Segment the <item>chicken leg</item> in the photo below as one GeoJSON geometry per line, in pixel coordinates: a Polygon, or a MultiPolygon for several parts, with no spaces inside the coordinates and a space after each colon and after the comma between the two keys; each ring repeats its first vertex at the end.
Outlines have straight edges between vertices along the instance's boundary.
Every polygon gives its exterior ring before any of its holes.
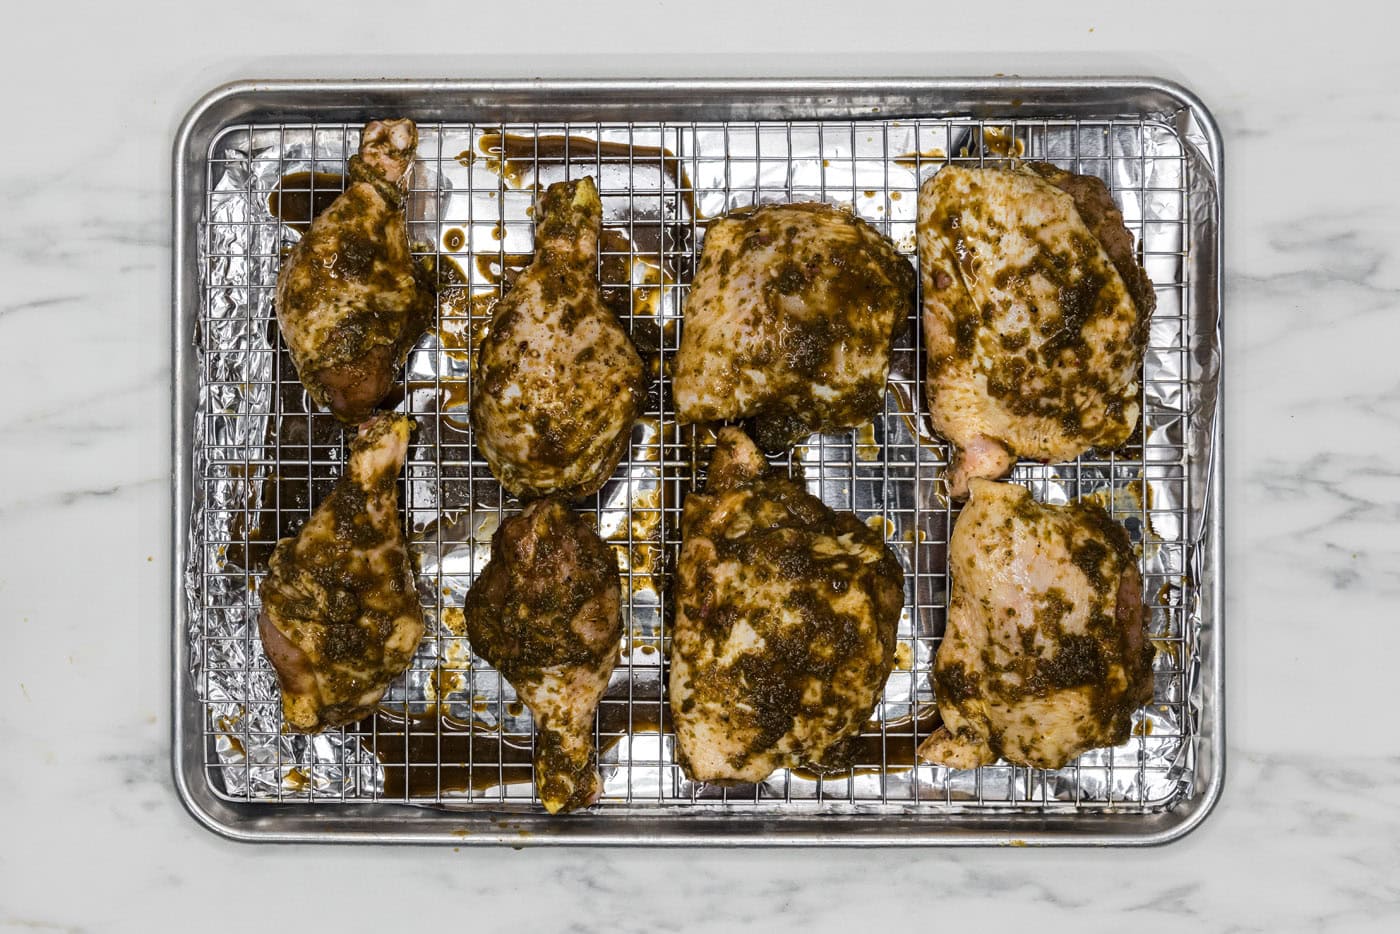
{"type": "Polygon", "coordinates": [[[352,722],[370,713],[389,685],[409,664],[424,631],[423,615],[398,510],[396,479],[403,466],[413,422],[410,417],[381,415],[364,424],[352,444],[345,473],[295,537],[279,540],[259,590],[262,606],[259,621],[260,640],[281,684],[285,722],[294,730],[310,733],[352,722]]]}
{"type": "Polygon", "coordinates": [[[345,191],[315,219],[280,268],[276,294],[277,318],[298,374],[311,399],[350,426],[365,421],[388,392],[396,370],[432,319],[432,292],[420,280],[408,240],[404,200],[417,142],[416,128],[410,120],[372,121],[363,131],[359,154],[349,160],[349,184],[345,191]]]}
{"type": "Polygon", "coordinates": [[[593,736],[593,716],[618,658],[621,637],[620,580],[615,556],[586,519],[555,499],[542,499],[529,504],[522,513],[503,522],[493,537],[491,559],[467,595],[464,612],[472,649],[500,671],[533,713],[537,732],[535,770],[538,795],[549,814],[570,811],[594,803],[602,788],[593,736]]]}
{"type": "Polygon", "coordinates": [[[476,377],[470,409],[475,439],[491,470],[508,492],[525,498],[554,495],[573,500],[593,494],[609,478],[625,452],[645,394],[642,362],[630,338],[603,299],[595,269],[603,208],[592,177],[550,185],[539,205],[536,256],[495,308],[489,330],[476,357],[476,377]]]}

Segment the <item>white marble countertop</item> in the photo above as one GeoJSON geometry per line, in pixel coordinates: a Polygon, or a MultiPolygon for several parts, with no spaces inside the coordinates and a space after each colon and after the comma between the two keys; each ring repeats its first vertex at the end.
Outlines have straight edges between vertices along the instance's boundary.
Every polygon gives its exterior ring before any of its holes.
{"type": "Polygon", "coordinates": [[[961,4],[959,8],[865,0],[861,3],[643,2],[612,26],[584,3],[499,4],[470,19],[467,2],[341,3],[313,16],[260,0],[223,5],[227,18],[197,4],[136,0],[118,5],[16,4],[5,13],[0,91],[12,130],[0,161],[0,416],[0,747],[8,786],[0,796],[0,930],[393,930],[396,926],[594,932],[874,929],[878,926],[1108,929],[1395,930],[1400,927],[1400,736],[1391,711],[1400,641],[1400,203],[1397,20],[1346,0],[1289,11],[1286,4],[961,4]],[[177,802],[169,772],[170,413],[170,148],[179,119],[203,91],[238,77],[367,76],[930,75],[1152,73],[1187,84],[1215,111],[1226,145],[1227,586],[1229,773],[1223,802],[1201,829],[1180,843],[1151,851],[686,851],[259,847],[229,843],[198,827],[177,802]]]}

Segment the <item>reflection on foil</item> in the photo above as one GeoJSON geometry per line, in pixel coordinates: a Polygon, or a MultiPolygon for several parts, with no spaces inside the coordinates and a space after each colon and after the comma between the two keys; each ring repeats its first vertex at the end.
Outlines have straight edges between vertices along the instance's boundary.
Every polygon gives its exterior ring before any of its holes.
{"type": "Polygon", "coordinates": [[[905,120],[850,123],[533,127],[420,126],[420,163],[410,197],[410,234],[440,289],[439,319],[415,349],[389,405],[417,416],[402,498],[429,629],[411,668],[391,689],[376,717],[315,737],[283,733],[277,681],[257,642],[257,585],[275,540],[294,533],[329,489],[344,463],[345,434],[329,415],[311,410],[277,333],[271,298],[281,255],[356,147],[358,128],[330,125],[231,129],[213,144],[200,238],[203,305],[198,327],[200,393],[194,430],[196,495],[187,581],[193,680],[205,709],[207,773],[221,795],[237,800],[444,800],[527,807],[533,802],[531,718],[508,683],[469,648],[460,611],[466,592],[489,558],[491,536],[519,504],[504,494],[473,447],[468,416],[472,354],[489,325],[492,304],[532,255],[534,194],[552,180],[597,175],[606,223],[599,273],[610,305],[624,318],[651,371],[652,386],[628,455],[604,490],[582,504],[616,552],[624,581],[624,631],[616,672],[595,720],[605,785],[603,805],[775,808],[863,805],[896,809],[963,810],[1039,804],[1048,809],[1163,808],[1191,793],[1201,689],[1197,645],[1206,477],[1217,368],[1215,324],[1185,305],[1186,246],[1213,209],[1212,192],[1187,186],[1189,152],[1165,123],[988,124],[905,120]],[[896,667],[846,772],[780,771],[758,785],[725,788],[688,782],[675,764],[665,688],[669,574],[679,543],[679,514],[686,493],[702,484],[714,431],[675,424],[664,374],[678,346],[682,302],[709,217],[761,203],[818,199],[851,207],[913,254],[918,184],[947,162],[946,153],[975,159],[1025,155],[1101,176],[1113,189],[1159,294],[1143,375],[1144,429],[1120,451],[1093,452],[1068,465],[1019,464],[1013,476],[1046,502],[1094,498],[1123,522],[1140,550],[1157,666],[1156,694],[1122,747],[1089,752],[1068,768],[1050,772],[999,765],[964,772],[914,763],[912,749],[938,725],[929,675],[944,621],[947,539],[957,512],[943,493],[946,449],[930,429],[921,394],[917,314],[896,348],[884,413],[868,427],[807,438],[779,461],[817,495],[883,531],[907,573],[896,667]]]}

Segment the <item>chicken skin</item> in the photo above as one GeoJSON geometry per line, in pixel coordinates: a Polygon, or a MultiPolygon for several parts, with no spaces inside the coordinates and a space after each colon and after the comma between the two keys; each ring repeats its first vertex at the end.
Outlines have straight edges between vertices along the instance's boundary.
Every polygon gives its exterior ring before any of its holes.
{"type": "Polygon", "coordinates": [[[855,426],[871,419],[883,406],[893,341],[905,330],[917,280],[911,266],[884,237],[863,220],[827,204],[768,205],[709,225],[702,254],[685,306],[682,337],[672,376],[679,421],[697,423],[753,418],[754,437],[764,450],[779,451],[813,432],[855,426]]]}
{"type": "Polygon", "coordinates": [[[269,573],[259,586],[262,607],[259,619],[260,640],[281,684],[285,723],[293,730],[311,733],[353,722],[371,713],[389,685],[410,663],[424,631],[423,615],[398,510],[397,477],[403,466],[413,422],[409,417],[381,415],[364,424],[352,444],[345,473],[295,537],[280,540],[270,560],[269,573]]]}
{"type": "Polygon", "coordinates": [[[954,446],[947,482],[952,497],[965,498],[970,477],[994,479],[1008,474],[1018,456],[1049,462],[1069,461],[1092,448],[1113,448],[1128,440],[1139,420],[1139,375],[1156,294],[1133,254],[1132,238],[1105,185],[1094,177],[1074,175],[1042,162],[1011,168],[944,167],[921,187],[918,209],[918,241],[923,293],[923,331],[928,359],[926,392],[933,428],[954,446]]]}
{"type": "Polygon", "coordinates": [[[618,658],[622,632],[619,572],[614,554],[586,519],[556,499],[542,499],[529,504],[521,514],[504,521],[493,537],[491,560],[467,595],[464,613],[473,650],[501,672],[532,712],[537,730],[535,773],[539,797],[549,814],[570,811],[594,803],[602,789],[593,737],[593,716],[618,658]]]}
{"type": "Polygon", "coordinates": [[[851,513],[835,512],[782,473],[770,471],[764,456],[740,429],[722,429],[704,493],[691,493],[684,503],[669,687],[680,764],[695,781],[732,783],[760,781],[776,769],[809,765],[821,770],[850,766],[849,742],[868,719],[894,663],[897,626],[903,603],[903,571],[883,539],[851,513]]]}
{"type": "Polygon", "coordinates": [[[948,545],[952,583],[946,632],[935,660],[934,681],[943,726],[922,744],[918,754],[927,761],[956,768],[972,768],[1001,758],[1015,765],[1059,769],[1088,749],[1121,744],[1129,737],[1132,713],[1153,697],[1153,648],[1146,635],[1140,573],[1126,531],[1096,504],[1041,505],[1020,485],[972,479],[970,500],[959,516],[948,545]]]}
{"type": "Polygon", "coordinates": [[[359,154],[349,160],[347,189],[317,217],[280,267],[275,302],[279,325],[300,379],[313,401],[350,426],[363,422],[386,395],[398,367],[431,321],[434,300],[413,260],[406,227],[405,194],[417,144],[417,130],[410,120],[372,121],[362,132],[359,154]]]}
{"type": "Polygon", "coordinates": [[[592,177],[550,185],[537,207],[536,256],[497,305],[476,359],[476,377],[470,409],[476,442],[494,475],[508,492],[524,498],[552,495],[575,500],[595,493],[611,475],[625,452],[645,395],[642,362],[628,334],[604,302],[596,272],[602,205],[592,177]]]}

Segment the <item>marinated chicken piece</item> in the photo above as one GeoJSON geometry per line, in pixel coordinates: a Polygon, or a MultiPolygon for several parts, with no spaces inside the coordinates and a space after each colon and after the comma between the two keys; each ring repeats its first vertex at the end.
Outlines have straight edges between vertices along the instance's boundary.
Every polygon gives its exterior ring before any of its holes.
{"type": "Polygon", "coordinates": [[[628,445],[633,424],[645,397],[642,362],[626,331],[604,303],[596,272],[602,205],[592,177],[550,185],[537,208],[536,256],[497,305],[476,359],[476,378],[470,410],[477,443],[494,475],[508,492],[525,498],[550,495],[578,499],[596,492],[612,474],[628,445]]]}
{"type": "Polygon", "coordinates": [[[695,781],[732,783],[761,781],[775,769],[808,765],[825,770],[850,766],[850,741],[866,723],[894,664],[897,626],[903,603],[903,571],[882,538],[849,512],[835,512],[782,473],[770,471],[763,455],[741,430],[722,428],[704,493],[691,493],[684,503],[669,687],[680,763],[695,781]]]}
{"type": "Polygon", "coordinates": [[[413,422],[409,417],[381,415],[362,425],[351,447],[345,473],[295,537],[279,540],[259,590],[262,606],[259,621],[260,640],[281,684],[284,720],[291,729],[309,733],[353,722],[371,713],[392,680],[409,665],[425,629],[414,573],[398,513],[397,477],[403,466],[413,422]]]}
{"type": "Polygon", "coordinates": [[[280,328],[299,376],[311,399],[347,424],[356,425],[368,418],[389,390],[396,370],[433,318],[433,293],[421,280],[410,249],[405,216],[405,194],[417,144],[417,131],[411,120],[370,122],[363,130],[359,154],[349,160],[347,189],[316,218],[282,264],[278,279],[275,304],[280,328]]]}
{"type": "Polygon", "coordinates": [[[892,345],[906,326],[915,291],[915,272],[889,241],[863,220],[826,204],[769,205],[712,223],[706,232],[702,255],[685,306],[683,331],[672,377],[679,420],[695,423],[752,418],[755,438],[765,450],[778,451],[814,432],[855,426],[871,419],[883,406],[892,345]]]}
{"type": "Polygon", "coordinates": [[[1018,456],[1049,462],[1071,460],[1091,448],[1113,448],[1128,440],[1139,420],[1139,375],[1156,294],[1133,254],[1132,238],[1105,185],[1095,177],[1075,175],[1040,162],[1009,168],[944,167],[922,186],[919,198],[918,241],[923,291],[923,330],[928,358],[926,393],[934,429],[955,446],[947,481],[952,497],[965,498],[969,477],[998,478],[1009,472],[1018,456]]]}
{"type": "Polygon", "coordinates": [[[532,712],[537,730],[535,773],[539,797],[549,813],[567,812],[594,803],[602,789],[593,737],[593,717],[617,660],[622,633],[619,575],[615,556],[586,519],[556,499],[542,499],[528,505],[521,514],[504,521],[493,537],[491,560],[469,592],[464,606],[471,648],[501,672],[532,712]]]}
{"type": "Polygon", "coordinates": [[[1153,649],[1145,634],[1141,576],[1126,531],[1098,505],[1084,502],[1063,506],[1037,504],[1021,485],[972,479],[970,500],[957,520],[949,545],[951,592],[946,630],[934,666],[935,691],[943,724],[918,750],[924,760],[956,768],[972,768],[1001,758],[1015,765],[1059,769],[1088,749],[1121,744],[1129,737],[1132,713],[1153,698],[1153,649]]]}

